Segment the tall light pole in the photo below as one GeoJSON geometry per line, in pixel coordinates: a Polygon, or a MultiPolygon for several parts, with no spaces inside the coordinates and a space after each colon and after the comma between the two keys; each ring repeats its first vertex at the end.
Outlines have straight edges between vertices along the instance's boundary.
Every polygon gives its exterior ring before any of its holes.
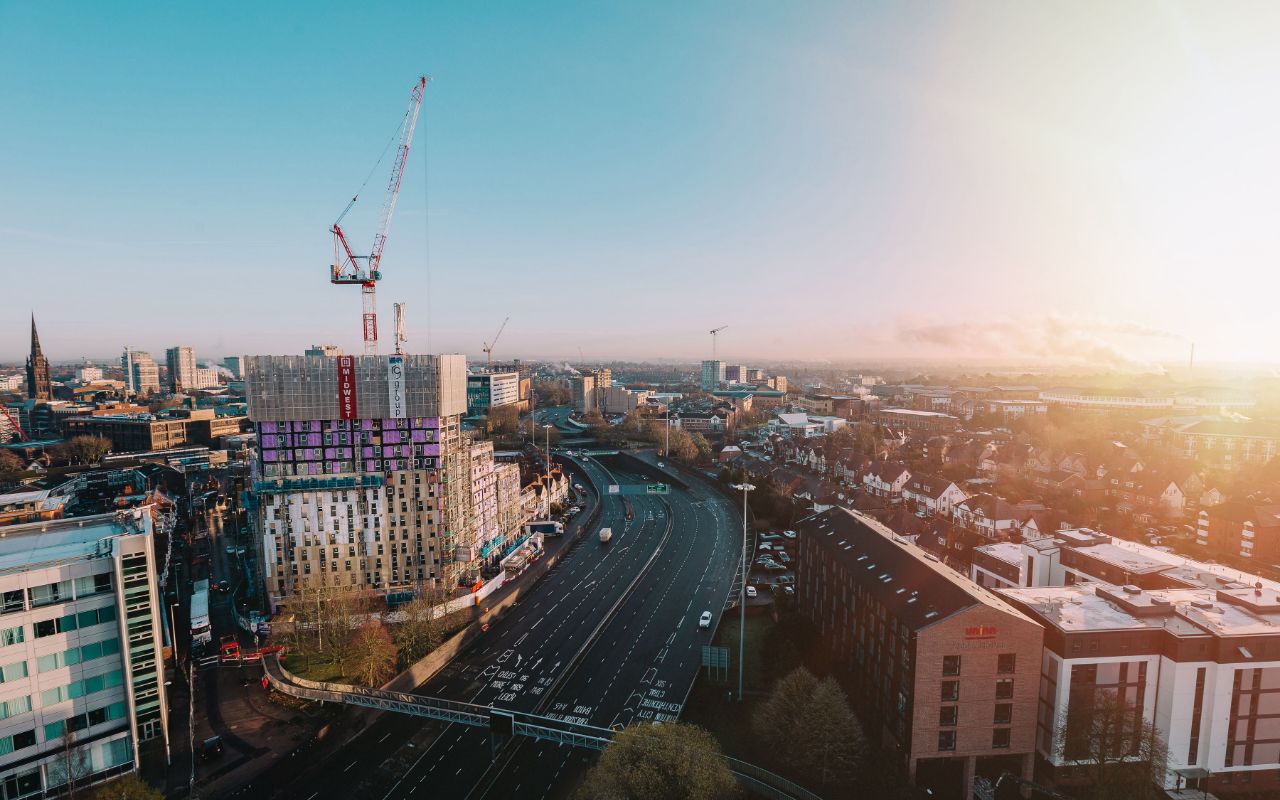
{"type": "Polygon", "coordinates": [[[748,574],[747,561],[748,544],[747,537],[747,529],[748,493],[756,488],[754,485],[745,482],[732,487],[743,492],[743,530],[742,553],[742,570],[740,590],[740,616],[738,701],[742,702],[743,694],[745,623],[746,587],[748,574]]]}
{"type": "Polygon", "coordinates": [[[550,470],[551,460],[549,446],[549,438],[550,430],[555,426],[552,424],[544,424],[545,438],[546,483],[545,489],[547,506],[545,515],[547,519],[551,519],[551,493],[550,470]]]}

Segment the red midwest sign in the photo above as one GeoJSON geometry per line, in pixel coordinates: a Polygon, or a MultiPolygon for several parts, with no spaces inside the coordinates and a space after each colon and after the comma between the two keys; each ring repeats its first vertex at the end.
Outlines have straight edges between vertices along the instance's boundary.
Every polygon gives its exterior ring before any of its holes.
{"type": "Polygon", "coordinates": [[[998,628],[994,625],[981,624],[976,626],[966,627],[964,633],[966,639],[991,639],[997,636],[998,628]]]}
{"type": "Polygon", "coordinates": [[[354,356],[338,356],[337,361],[339,393],[340,419],[345,420],[353,420],[357,418],[357,405],[354,360],[354,356]]]}

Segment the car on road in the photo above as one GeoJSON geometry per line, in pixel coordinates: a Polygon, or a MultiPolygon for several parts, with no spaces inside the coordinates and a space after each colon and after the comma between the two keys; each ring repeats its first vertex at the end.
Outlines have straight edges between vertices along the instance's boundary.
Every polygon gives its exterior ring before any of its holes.
{"type": "Polygon", "coordinates": [[[660,462],[656,462],[656,463],[659,468],[663,468],[665,465],[663,462],[659,461],[660,462]]]}
{"type": "Polygon", "coordinates": [[[211,760],[222,756],[224,747],[220,736],[214,736],[204,740],[201,744],[199,752],[201,760],[211,760]]]}
{"type": "Polygon", "coordinates": [[[706,629],[710,627],[712,619],[711,613],[709,610],[702,613],[699,619],[699,628],[706,629]]]}
{"type": "Polygon", "coordinates": [[[758,593],[756,587],[752,586],[748,586],[746,589],[746,596],[749,598],[756,598],[758,593]]]}
{"type": "Polygon", "coordinates": [[[576,514],[580,513],[581,509],[579,506],[574,506],[569,509],[569,514],[576,514]]]}
{"type": "Polygon", "coordinates": [[[223,580],[217,583],[216,586],[219,592],[226,593],[230,591],[230,586],[229,581],[223,580]]]}
{"type": "Polygon", "coordinates": [[[227,555],[236,555],[236,547],[233,545],[228,545],[224,548],[227,555]]]}

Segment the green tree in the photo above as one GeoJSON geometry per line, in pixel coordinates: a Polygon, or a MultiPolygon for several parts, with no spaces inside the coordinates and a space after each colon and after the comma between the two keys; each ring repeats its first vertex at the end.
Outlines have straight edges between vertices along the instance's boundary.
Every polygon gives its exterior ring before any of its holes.
{"type": "Polygon", "coordinates": [[[54,449],[54,458],[71,464],[80,465],[95,464],[104,456],[111,452],[111,442],[103,437],[88,435],[74,437],[54,449]]]}
{"type": "Polygon", "coordinates": [[[618,734],[586,776],[575,796],[581,800],[718,800],[737,796],[737,786],[727,766],[720,756],[719,746],[711,734],[699,727],[684,722],[658,725],[633,725],[618,734]]]}
{"type": "Polygon", "coordinates": [[[433,590],[415,599],[400,609],[406,618],[395,626],[393,637],[402,660],[402,665],[406,668],[436,649],[444,638],[444,627],[441,619],[434,615],[434,607],[444,601],[441,593],[433,590]]]}
{"type": "Polygon", "coordinates": [[[382,686],[395,675],[398,656],[397,648],[385,625],[381,621],[374,619],[367,622],[358,629],[351,641],[343,666],[344,674],[361,685],[373,687],[382,686]]]}
{"type": "Polygon", "coordinates": [[[92,788],[86,796],[88,800],[163,800],[164,795],[146,783],[135,774],[129,774],[106,783],[100,784],[92,788]]]}
{"type": "Polygon", "coordinates": [[[777,682],[767,700],[757,708],[751,724],[763,751],[779,770],[811,779],[823,788],[846,787],[852,784],[866,746],[862,729],[839,685],[830,677],[819,680],[804,667],[799,667],[777,682]]]}
{"type": "Polygon", "coordinates": [[[519,413],[515,404],[490,408],[486,420],[486,427],[489,434],[496,437],[507,437],[515,435],[519,429],[519,413]]]}

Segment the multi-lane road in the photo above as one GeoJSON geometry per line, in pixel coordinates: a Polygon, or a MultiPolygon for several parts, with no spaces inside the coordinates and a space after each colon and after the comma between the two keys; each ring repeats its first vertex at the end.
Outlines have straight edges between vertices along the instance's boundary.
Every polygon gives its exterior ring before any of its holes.
{"type": "MultiPolygon", "coordinates": [[[[673,488],[668,496],[630,496],[631,520],[622,499],[607,493],[608,484],[640,484],[658,477],[651,469],[608,460],[606,465],[592,459],[582,465],[604,499],[600,525],[613,528],[613,541],[602,545],[590,530],[529,593],[471,648],[418,690],[421,694],[524,711],[603,726],[671,719],[677,716],[700,665],[700,645],[709,643],[712,631],[699,628],[698,617],[708,609],[718,622],[740,553],[740,521],[730,503],[711,490],[673,488]]],[[[512,742],[495,757],[487,731],[387,714],[323,762],[302,770],[272,770],[254,788],[263,795],[309,800],[333,796],[385,798],[542,797],[555,795],[581,766],[581,754],[551,745],[512,742]]]]}

